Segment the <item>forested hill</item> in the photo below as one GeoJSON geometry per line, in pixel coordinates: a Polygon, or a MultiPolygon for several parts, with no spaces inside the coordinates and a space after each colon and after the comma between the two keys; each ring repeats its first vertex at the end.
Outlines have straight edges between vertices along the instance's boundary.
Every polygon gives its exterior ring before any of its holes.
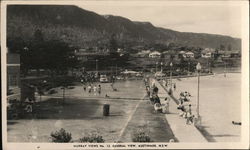
{"type": "Polygon", "coordinates": [[[90,11],[85,10],[75,6],[49,5],[9,5],[7,9],[7,33],[8,41],[12,41],[16,39],[22,39],[23,41],[27,41],[31,39],[37,29],[41,30],[45,39],[60,39],[70,44],[71,45],[79,47],[104,46],[108,44],[111,36],[113,36],[120,44],[133,46],[154,43],[167,44],[172,43],[183,46],[206,47],[217,48],[221,45],[228,46],[229,44],[232,49],[241,49],[241,39],[225,36],[212,34],[196,33],[180,32],[172,30],[156,27],[149,22],[134,22],[126,18],[112,15],[100,15],[90,11]]]}

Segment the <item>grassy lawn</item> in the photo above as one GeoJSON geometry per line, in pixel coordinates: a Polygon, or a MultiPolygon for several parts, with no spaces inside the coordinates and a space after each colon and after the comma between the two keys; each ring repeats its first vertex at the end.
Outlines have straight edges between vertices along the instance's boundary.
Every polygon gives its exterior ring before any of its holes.
{"type": "Polygon", "coordinates": [[[79,85],[67,90],[64,105],[62,98],[58,98],[62,95],[61,90],[56,94],[54,96],[48,97],[42,101],[38,101],[37,105],[34,109],[34,115],[25,115],[22,119],[16,120],[8,120],[8,142],[51,142],[50,137],[50,133],[63,128],[68,132],[71,132],[73,141],[77,141],[83,137],[95,133],[102,136],[105,142],[114,142],[118,141],[125,142],[132,142],[132,134],[141,128],[145,128],[146,131],[150,133],[150,136],[154,142],[168,142],[171,138],[175,139],[174,135],[169,127],[164,115],[155,113],[152,106],[147,99],[144,99],[145,93],[145,88],[141,80],[134,80],[130,81],[117,82],[114,86],[119,90],[115,92],[111,88],[110,84],[102,84],[102,94],[100,95],[89,94],[88,92],[83,92],[83,88],[79,85]],[[110,104],[110,116],[103,116],[103,104],[107,103],[110,104]],[[107,92],[111,99],[105,99],[104,96],[107,92]]]}
{"type": "Polygon", "coordinates": [[[99,100],[93,100],[67,99],[64,105],[56,103],[59,101],[62,101],[62,99],[51,99],[40,103],[37,109],[38,113],[32,117],[33,116],[27,116],[20,120],[8,120],[8,142],[48,142],[50,141],[49,137],[51,132],[63,128],[67,131],[72,133],[73,140],[77,140],[82,137],[88,135],[92,133],[97,133],[103,136],[106,142],[114,142],[119,134],[119,133],[131,112],[134,108],[137,102],[138,101],[132,101],[130,102],[118,100],[118,101],[113,100],[109,101],[110,107],[110,116],[104,117],[102,113],[103,109],[102,110],[103,104],[107,101],[99,100]]]}

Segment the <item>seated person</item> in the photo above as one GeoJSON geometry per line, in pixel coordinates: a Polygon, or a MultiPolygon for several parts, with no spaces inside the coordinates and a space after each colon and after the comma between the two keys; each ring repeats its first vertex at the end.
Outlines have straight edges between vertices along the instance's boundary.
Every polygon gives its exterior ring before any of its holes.
{"type": "Polygon", "coordinates": [[[165,113],[169,113],[169,105],[170,99],[169,98],[165,98],[165,100],[162,105],[162,112],[165,113]]]}
{"type": "Polygon", "coordinates": [[[162,112],[162,108],[160,103],[155,103],[154,106],[155,111],[158,112],[162,112]]]}

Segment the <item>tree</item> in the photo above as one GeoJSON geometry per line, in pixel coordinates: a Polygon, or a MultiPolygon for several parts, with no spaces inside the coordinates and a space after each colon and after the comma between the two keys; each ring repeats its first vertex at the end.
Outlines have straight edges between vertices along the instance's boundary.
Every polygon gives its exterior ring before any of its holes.
{"type": "Polygon", "coordinates": [[[52,40],[40,42],[34,42],[33,40],[28,44],[28,48],[21,53],[21,60],[23,63],[21,69],[25,70],[26,69],[38,69],[36,70],[43,69],[47,69],[55,73],[60,73],[60,74],[65,72],[69,69],[73,68],[77,65],[78,61],[74,55],[74,48],[70,48],[67,43],[65,43],[61,41],[56,40],[52,40]]]}
{"type": "Polygon", "coordinates": [[[232,47],[230,43],[227,48],[228,51],[231,51],[232,49],[232,47]]]}
{"type": "Polygon", "coordinates": [[[225,49],[225,47],[222,43],[220,46],[220,50],[224,51],[225,49]]]}
{"type": "Polygon", "coordinates": [[[175,43],[169,43],[168,46],[168,50],[172,50],[176,47],[175,43]]]}
{"type": "Polygon", "coordinates": [[[33,39],[34,37],[34,42],[43,42],[44,41],[44,37],[42,31],[39,29],[38,29],[34,32],[33,39]]]}
{"type": "Polygon", "coordinates": [[[112,34],[111,37],[109,45],[109,48],[111,53],[116,52],[118,47],[117,42],[115,38],[115,34],[112,34]]]}

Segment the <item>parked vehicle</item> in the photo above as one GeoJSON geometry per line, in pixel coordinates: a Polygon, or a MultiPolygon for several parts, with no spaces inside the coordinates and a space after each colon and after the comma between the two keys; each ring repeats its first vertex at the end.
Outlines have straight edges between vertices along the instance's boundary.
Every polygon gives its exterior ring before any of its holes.
{"type": "Polygon", "coordinates": [[[106,75],[100,75],[100,82],[103,83],[107,83],[108,81],[108,79],[106,75]]]}
{"type": "Polygon", "coordinates": [[[116,76],[116,79],[119,80],[124,80],[125,78],[121,76],[116,76]]]}
{"type": "Polygon", "coordinates": [[[142,77],[143,76],[142,73],[138,73],[137,72],[136,77],[142,77]]]}
{"type": "Polygon", "coordinates": [[[155,77],[165,77],[167,75],[162,72],[156,72],[155,75],[155,77]]]}

